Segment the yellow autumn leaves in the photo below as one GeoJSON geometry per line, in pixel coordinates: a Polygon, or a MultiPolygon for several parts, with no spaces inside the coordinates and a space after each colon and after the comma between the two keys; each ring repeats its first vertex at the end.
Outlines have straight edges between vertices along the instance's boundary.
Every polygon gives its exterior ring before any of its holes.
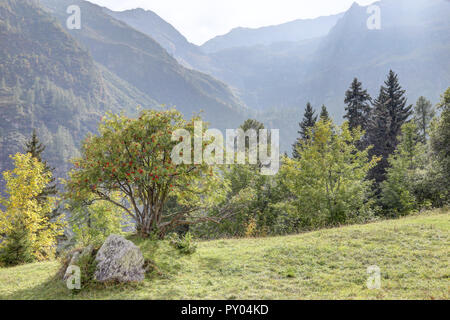
{"type": "Polygon", "coordinates": [[[45,168],[43,164],[29,154],[24,154],[18,153],[11,157],[14,161],[15,167],[13,170],[4,172],[3,176],[6,182],[6,199],[0,197],[0,202],[6,210],[4,211],[0,210],[0,250],[10,245],[10,241],[14,241],[9,235],[19,230],[26,236],[31,248],[32,256],[34,260],[44,260],[54,257],[56,249],[56,237],[63,234],[64,222],[62,216],[52,222],[49,218],[49,214],[53,211],[58,200],[56,197],[49,197],[43,200],[38,198],[39,195],[50,181],[52,176],[50,172],[44,172],[45,168]]]}

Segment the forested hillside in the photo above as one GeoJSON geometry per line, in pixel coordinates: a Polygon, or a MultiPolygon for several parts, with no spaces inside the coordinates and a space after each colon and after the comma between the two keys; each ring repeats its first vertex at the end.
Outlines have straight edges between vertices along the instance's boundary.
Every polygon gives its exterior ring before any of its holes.
{"type": "Polygon", "coordinates": [[[67,160],[77,154],[77,147],[87,132],[95,131],[101,116],[106,110],[134,110],[138,104],[149,107],[156,104],[151,99],[133,89],[123,82],[119,84],[114,77],[99,69],[88,52],[84,49],[61,27],[59,23],[33,1],[7,0],[0,2],[0,171],[7,169],[11,163],[8,156],[23,150],[23,144],[34,128],[48,147],[45,155],[51,165],[56,167],[59,176],[68,169],[67,160]]]}
{"type": "Polygon", "coordinates": [[[117,12],[109,10],[108,8],[103,8],[104,12],[105,12],[116,19],[124,22],[133,28],[143,33],[148,35],[156,41],[171,55],[178,60],[179,63],[191,69],[204,70],[204,65],[210,65],[210,58],[203,51],[200,47],[191,43],[177,30],[171,25],[160,17],[155,13],[151,11],[142,9],[136,9],[117,12]]]}
{"type": "Polygon", "coordinates": [[[83,10],[82,29],[69,31],[66,27],[68,1],[41,1],[49,6],[54,15],[41,7],[39,2],[30,0],[7,0],[0,3],[0,119],[0,172],[10,168],[10,155],[22,150],[25,141],[35,128],[44,144],[48,146],[44,156],[56,170],[57,176],[63,176],[69,166],[68,160],[77,154],[80,141],[90,132],[95,132],[101,116],[108,110],[116,112],[123,110],[127,113],[134,113],[137,107],[149,108],[164,104],[168,106],[176,105],[187,114],[204,110],[206,119],[213,121],[213,125],[225,128],[241,122],[246,108],[226,85],[202,73],[183,68],[155,41],[103,13],[101,8],[86,2],[79,3],[83,10]]]}
{"type": "Polygon", "coordinates": [[[83,14],[81,30],[70,30],[71,35],[81,42],[91,52],[94,59],[122,79],[128,82],[157,101],[168,106],[175,106],[188,117],[203,109],[205,119],[211,121],[212,125],[221,128],[229,128],[237,125],[244,119],[241,115],[246,109],[242,102],[233,93],[227,85],[203,73],[183,67],[154,40],[148,36],[115,19],[104,12],[103,8],[85,1],[55,0],[42,0],[41,3],[64,24],[68,16],[65,11],[69,5],[79,5],[83,14]]]}

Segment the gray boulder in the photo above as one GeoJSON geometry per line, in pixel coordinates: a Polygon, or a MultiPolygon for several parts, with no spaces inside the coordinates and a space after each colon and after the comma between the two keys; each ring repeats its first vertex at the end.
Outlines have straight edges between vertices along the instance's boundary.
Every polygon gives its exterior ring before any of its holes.
{"type": "Polygon", "coordinates": [[[136,282],[143,281],[145,276],[144,261],[142,253],[138,247],[133,243],[118,235],[111,235],[106,240],[98,252],[95,259],[97,263],[95,275],[95,280],[102,282],[112,281],[127,282],[136,282]]]}

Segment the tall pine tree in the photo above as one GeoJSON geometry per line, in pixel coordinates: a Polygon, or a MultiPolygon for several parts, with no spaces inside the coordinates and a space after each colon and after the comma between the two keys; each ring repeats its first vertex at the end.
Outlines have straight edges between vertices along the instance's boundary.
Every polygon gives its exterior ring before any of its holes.
{"type": "Polygon", "coordinates": [[[310,103],[308,101],[305,111],[304,116],[302,122],[299,123],[300,131],[298,131],[299,137],[293,145],[293,156],[296,160],[297,159],[299,158],[299,154],[297,150],[301,146],[303,141],[310,139],[309,132],[310,129],[313,128],[317,121],[317,116],[310,103]]]}
{"type": "Polygon", "coordinates": [[[325,122],[325,121],[329,121],[331,120],[327,109],[325,105],[322,105],[320,116],[320,120],[321,120],[325,122]]]}
{"type": "MultiPolygon", "coordinates": [[[[53,173],[54,169],[49,166],[46,161],[44,161],[42,157],[42,153],[44,152],[46,147],[40,142],[37,136],[36,130],[33,130],[32,136],[31,136],[30,140],[25,143],[25,147],[24,149],[25,153],[29,153],[40,162],[44,164],[44,173],[50,172],[52,173],[52,177],[49,183],[42,191],[37,197],[38,201],[44,202],[49,198],[47,197],[56,196],[58,192],[57,187],[55,182],[55,178],[53,178],[53,173]]],[[[56,217],[58,214],[56,210],[51,213],[51,218],[56,217]]]]}
{"type": "Polygon", "coordinates": [[[370,104],[371,98],[367,91],[362,89],[362,83],[358,81],[355,77],[350,88],[346,91],[344,103],[348,106],[345,108],[346,114],[343,116],[349,121],[349,129],[352,130],[359,126],[362,130],[366,131],[367,129],[368,120],[371,108],[370,109],[370,104]]]}
{"type": "Polygon", "coordinates": [[[387,160],[392,153],[396,150],[398,143],[398,138],[403,125],[412,114],[412,105],[406,106],[407,100],[405,96],[405,91],[401,87],[398,80],[398,76],[391,70],[385,83],[385,86],[381,86],[379,95],[373,104],[373,109],[368,127],[367,138],[368,143],[374,147],[371,151],[371,155],[380,156],[383,158],[374,169],[371,170],[369,177],[375,180],[377,190],[379,190],[379,184],[385,180],[386,170],[389,165],[387,160]]]}
{"type": "Polygon", "coordinates": [[[42,159],[42,153],[45,149],[45,146],[42,145],[39,140],[37,136],[36,130],[33,130],[30,140],[25,143],[25,153],[30,153],[34,159],[35,157],[39,162],[43,162],[42,159]]]}

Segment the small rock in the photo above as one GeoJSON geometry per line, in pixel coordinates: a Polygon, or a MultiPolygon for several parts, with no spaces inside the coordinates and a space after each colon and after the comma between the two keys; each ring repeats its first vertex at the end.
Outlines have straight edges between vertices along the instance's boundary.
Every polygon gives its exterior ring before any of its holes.
{"type": "Polygon", "coordinates": [[[69,271],[69,267],[74,265],[77,266],[80,259],[81,258],[87,255],[92,255],[94,248],[92,245],[88,245],[90,246],[83,248],[85,249],[75,251],[73,254],[67,269],[64,275],[63,280],[67,280],[72,274],[71,272],[67,272],[69,271]]]}
{"type": "Polygon", "coordinates": [[[144,261],[142,253],[138,247],[133,243],[118,235],[111,235],[106,240],[98,252],[96,258],[97,265],[95,275],[95,280],[102,282],[110,281],[129,282],[136,282],[143,281],[145,276],[144,261]]]}

